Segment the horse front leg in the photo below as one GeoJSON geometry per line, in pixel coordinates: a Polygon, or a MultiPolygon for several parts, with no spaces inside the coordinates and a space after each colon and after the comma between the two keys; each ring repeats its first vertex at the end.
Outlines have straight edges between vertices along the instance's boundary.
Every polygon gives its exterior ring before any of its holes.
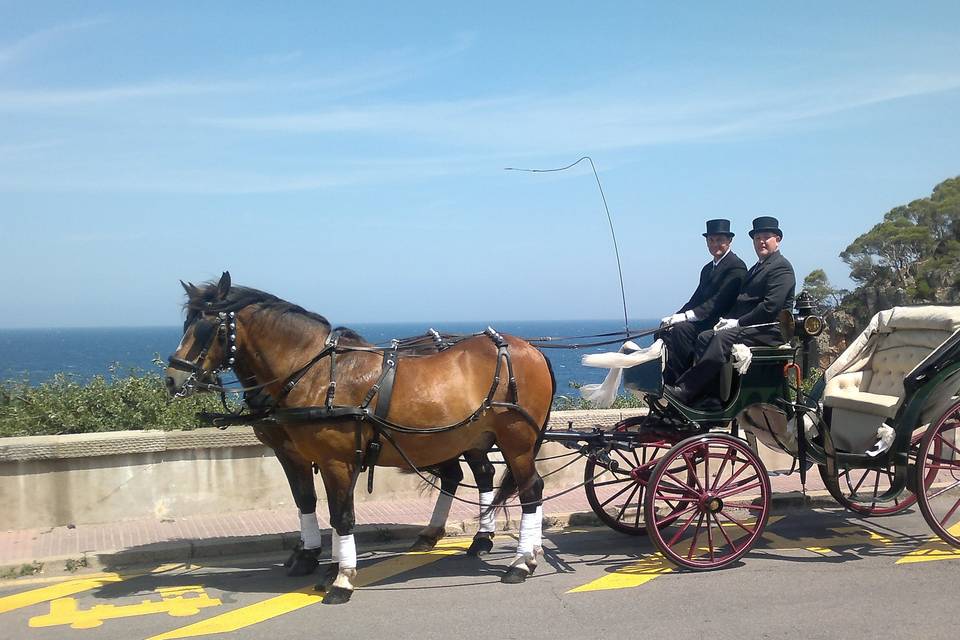
{"type": "Polygon", "coordinates": [[[323,580],[315,586],[316,590],[325,592],[323,604],[341,604],[349,601],[355,588],[354,583],[357,573],[357,557],[354,536],[351,532],[355,526],[354,495],[354,465],[337,462],[327,462],[320,467],[328,501],[332,534],[332,552],[333,562],[328,568],[323,580]]]}
{"type": "Polygon", "coordinates": [[[441,491],[437,498],[430,522],[419,534],[417,540],[410,546],[410,551],[419,552],[429,551],[435,547],[438,541],[446,535],[445,527],[456,491],[463,478],[463,474],[459,458],[439,464],[436,469],[441,482],[441,491]]]}
{"type": "Polygon", "coordinates": [[[301,533],[301,544],[292,553],[285,563],[287,575],[293,577],[309,575],[317,569],[322,548],[322,539],[316,512],[316,495],[311,464],[302,458],[278,448],[275,452],[288,480],[294,500],[298,508],[301,533]]]}
{"type": "Polygon", "coordinates": [[[266,428],[254,427],[254,433],[261,442],[273,450],[285,473],[294,501],[297,506],[301,532],[301,543],[291,554],[284,564],[287,569],[287,575],[294,577],[313,573],[319,565],[319,559],[322,549],[321,535],[316,513],[316,504],[317,500],[311,463],[292,449],[289,437],[285,431],[279,428],[266,428]]]}
{"type": "Polygon", "coordinates": [[[478,557],[492,551],[495,531],[495,510],[492,506],[494,497],[493,485],[495,473],[495,468],[488,455],[488,451],[472,450],[463,454],[474,476],[479,492],[480,509],[479,528],[467,552],[471,556],[478,557]]]}

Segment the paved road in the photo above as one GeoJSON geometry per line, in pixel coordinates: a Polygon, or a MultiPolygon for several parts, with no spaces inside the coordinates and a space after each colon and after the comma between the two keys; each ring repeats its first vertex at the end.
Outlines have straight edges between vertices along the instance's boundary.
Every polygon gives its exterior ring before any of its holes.
{"type": "Polygon", "coordinates": [[[428,554],[410,554],[384,549],[361,556],[360,580],[365,585],[346,606],[323,606],[311,588],[313,579],[287,579],[277,557],[250,557],[199,566],[145,567],[116,574],[79,574],[59,579],[22,579],[0,583],[0,636],[7,638],[218,638],[480,638],[577,639],[642,637],[723,638],[945,638],[955,636],[959,554],[932,540],[918,512],[867,521],[838,510],[794,511],[772,517],[764,542],[731,569],[707,573],[679,572],[657,558],[645,538],[632,538],[604,529],[571,529],[546,533],[546,558],[533,578],[523,585],[500,585],[498,576],[512,554],[512,540],[500,536],[494,553],[479,561],[462,555],[466,540],[446,539],[444,548],[428,554]]]}

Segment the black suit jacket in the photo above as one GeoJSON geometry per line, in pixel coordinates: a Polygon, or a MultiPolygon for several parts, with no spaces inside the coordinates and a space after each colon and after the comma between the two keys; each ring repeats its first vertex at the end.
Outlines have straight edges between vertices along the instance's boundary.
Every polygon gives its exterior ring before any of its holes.
{"type": "Polygon", "coordinates": [[[748,273],[734,305],[728,317],[738,319],[741,327],[777,321],[779,312],[784,309],[792,310],[796,283],[793,267],[778,250],[761,263],[752,267],[748,273]]]}
{"type": "Polygon", "coordinates": [[[744,281],[747,271],[746,264],[731,250],[721,261],[715,270],[712,261],[706,264],[701,270],[699,283],[697,288],[690,299],[677,313],[681,313],[692,310],[701,321],[708,322],[711,326],[732,307],[744,281]]]}

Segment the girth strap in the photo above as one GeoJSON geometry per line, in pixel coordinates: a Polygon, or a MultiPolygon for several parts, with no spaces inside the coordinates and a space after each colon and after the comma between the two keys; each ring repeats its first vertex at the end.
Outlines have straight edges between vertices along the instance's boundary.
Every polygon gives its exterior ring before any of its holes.
{"type": "MultiPolygon", "coordinates": [[[[398,363],[398,352],[405,346],[395,340],[383,353],[382,370],[376,383],[369,389],[360,406],[338,406],[334,404],[336,385],[336,358],[340,336],[338,331],[332,331],[328,337],[324,349],[289,378],[278,401],[287,395],[307,372],[324,357],[330,355],[330,376],[324,406],[278,408],[273,403],[263,403],[258,408],[251,402],[251,409],[259,409],[256,413],[244,416],[217,414],[205,414],[198,417],[218,426],[229,424],[251,424],[258,425],[306,423],[340,419],[353,419],[355,423],[355,467],[352,481],[354,486],[362,471],[369,471],[367,486],[369,493],[373,490],[373,473],[382,449],[381,438],[385,437],[392,442],[389,431],[413,435],[425,435],[449,432],[479,419],[487,410],[497,408],[513,410],[520,414],[531,427],[539,430],[540,426],[519,403],[519,394],[508,342],[490,326],[483,333],[497,346],[497,359],[493,379],[486,397],[478,408],[470,415],[455,423],[442,426],[421,428],[408,427],[389,420],[388,416],[398,363]],[[504,361],[507,368],[508,394],[506,401],[495,401],[494,396],[499,388],[504,361]],[[372,438],[364,445],[362,428],[364,422],[370,422],[373,430],[372,438]],[[370,406],[374,397],[378,400],[372,412],[370,406]]],[[[430,333],[439,351],[448,346],[436,332],[430,333]]],[[[344,351],[368,350],[349,346],[344,351]]]]}
{"type": "MultiPolygon", "coordinates": [[[[398,341],[393,340],[390,348],[384,351],[382,369],[379,379],[368,392],[361,407],[366,409],[375,394],[377,399],[374,416],[381,419],[386,419],[389,410],[398,361],[398,341]]],[[[373,436],[364,450],[362,458],[358,461],[360,465],[360,471],[368,470],[367,485],[368,494],[373,492],[374,472],[382,446],[380,442],[382,430],[380,423],[374,419],[373,424],[373,436]]],[[[358,450],[362,425],[358,422],[355,428],[357,432],[358,450]]]]}

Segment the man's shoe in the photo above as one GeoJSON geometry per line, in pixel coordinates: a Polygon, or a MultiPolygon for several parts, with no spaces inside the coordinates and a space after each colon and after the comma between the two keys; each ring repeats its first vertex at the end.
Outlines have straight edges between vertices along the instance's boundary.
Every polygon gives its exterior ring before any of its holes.
{"type": "Polygon", "coordinates": [[[686,389],[681,386],[664,384],[663,388],[666,393],[678,401],[684,404],[689,404],[690,396],[686,389]]]}

